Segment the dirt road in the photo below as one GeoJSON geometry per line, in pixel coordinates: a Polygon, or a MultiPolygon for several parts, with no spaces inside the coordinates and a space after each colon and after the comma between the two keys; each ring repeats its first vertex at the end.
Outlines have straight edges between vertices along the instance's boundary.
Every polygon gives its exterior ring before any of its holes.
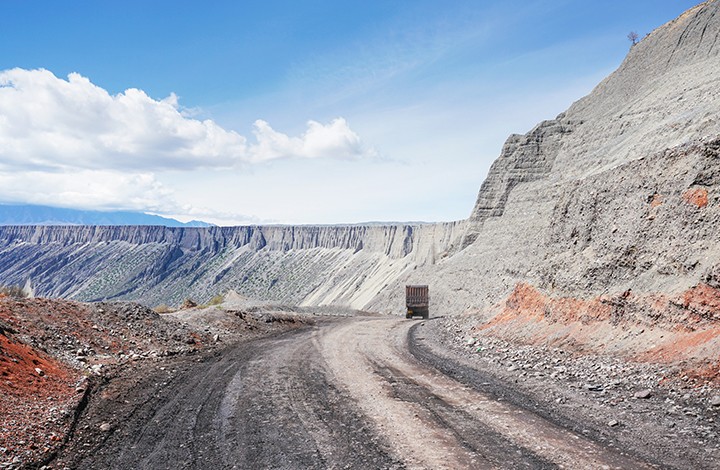
{"type": "Polygon", "coordinates": [[[409,330],[415,325],[415,348],[423,342],[421,323],[397,318],[358,317],[322,320],[314,326],[263,339],[249,341],[201,358],[178,358],[166,363],[148,364],[109,383],[98,391],[69,445],[51,465],[55,468],[260,468],[589,468],[646,468],[645,464],[613,449],[604,448],[580,434],[573,433],[520,406],[495,399],[472,386],[473,381],[457,381],[410,354],[408,347],[409,330]]]}

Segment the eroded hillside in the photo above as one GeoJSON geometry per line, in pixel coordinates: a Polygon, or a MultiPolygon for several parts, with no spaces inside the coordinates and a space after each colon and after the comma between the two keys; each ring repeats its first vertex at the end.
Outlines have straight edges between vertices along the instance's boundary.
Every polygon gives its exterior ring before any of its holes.
{"type": "Polygon", "coordinates": [[[93,301],[107,299],[137,300],[149,305],[168,304],[177,305],[188,297],[201,301],[232,289],[251,297],[293,304],[319,305],[332,303],[360,308],[367,304],[378,292],[420,266],[432,264],[455,249],[453,244],[460,236],[464,222],[443,224],[370,226],[293,226],[204,228],[128,227],[50,227],[46,226],[0,227],[0,277],[6,283],[24,284],[30,278],[38,295],[93,301]]]}

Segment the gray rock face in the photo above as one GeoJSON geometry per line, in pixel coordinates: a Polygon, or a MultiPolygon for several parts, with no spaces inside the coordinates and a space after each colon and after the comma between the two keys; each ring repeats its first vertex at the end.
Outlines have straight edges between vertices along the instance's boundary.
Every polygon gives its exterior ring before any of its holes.
{"type": "Polygon", "coordinates": [[[483,222],[490,217],[501,217],[513,189],[519,184],[543,179],[549,176],[561,146],[563,136],[572,132],[573,125],[561,115],[555,120],[543,122],[524,136],[511,135],[506,142],[500,157],[492,165],[487,178],[482,185],[470,219],[473,223],[463,239],[462,246],[466,247],[474,242],[480,234],[483,222]]]}
{"type": "Polygon", "coordinates": [[[462,226],[462,222],[433,225],[346,226],[304,226],[178,228],[156,227],[78,227],[20,226],[0,227],[0,278],[4,283],[17,284],[30,277],[38,295],[75,298],[80,300],[125,299],[139,300],[150,305],[165,303],[178,304],[188,296],[203,301],[218,293],[233,289],[252,297],[285,302],[322,304],[335,302],[360,307],[380,288],[410,269],[430,263],[450,249],[462,226]]]}
{"type": "Polygon", "coordinates": [[[584,296],[626,291],[674,293],[701,282],[720,285],[720,117],[720,1],[714,0],[701,4],[656,30],[633,47],[620,68],[556,119],[543,122],[523,136],[511,135],[480,189],[475,207],[468,220],[449,224],[368,226],[191,228],[130,227],[0,227],[0,282],[21,285],[30,277],[38,294],[90,300],[106,298],[139,299],[150,305],[162,302],[176,304],[188,296],[200,301],[231,288],[247,296],[290,303],[315,304],[335,303],[388,312],[402,311],[404,283],[430,283],[432,315],[455,313],[472,308],[483,308],[504,298],[519,281],[529,283],[555,295],[584,296]]]}
{"type": "MultiPolygon", "coordinates": [[[[506,297],[518,282],[527,282],[553,295],[584,297],[624,291],[677,293],[700,282],[716,283],[720,269],[720,187],[718,183],[718,152],[720,133],[720,2],[713,0],[699,5],[649,35],[632,48],[623,64],[591,92],[555,119],[541,123],[524,136],[511,135],[482,186],[458,250],[432,268],[420,267],[413,275],[429,279],[435,313],[451,313],[489,306],[506,297]]],[[[381,310],[400,303],[402,278],[372,301],[369,307],[381,310]]]]}
{"type": "MultiPolygon", "coordinates": [[[[524,136],[511,135],[481,188],[461,246],[466,248],[436,270],[435,277],[442,281],[453,280],[450,294],[441,302],[451,311],[487,306],[505,296],[517,282],[529,282],[557,295],[584,296],[630,289],[641,292],[677,292],[695,284],[714,280],[720,262],[718,160],[720,129],[720,2],[713,0],[700,5],[658,29],[633,47],[621,67],[555,120],[543,122],[524,136]],[[693,203],[693,195],[707,195],[707,205],[693,203]]],[[[377,299],[374,305],[388,304],[387,299],[377,299]]]]}

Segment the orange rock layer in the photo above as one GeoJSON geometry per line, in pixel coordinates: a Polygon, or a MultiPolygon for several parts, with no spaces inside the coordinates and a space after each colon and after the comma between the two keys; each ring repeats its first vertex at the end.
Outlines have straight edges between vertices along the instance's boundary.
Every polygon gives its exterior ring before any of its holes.
{"type": "Polygon", "coordinates": [[[602,296],[586,299],[548,296],[529,284],[519,283],[505,301],[495,306],[489,319],[475,326],[474,331],[477,335],[487,334],[522,343],[539,344],[582,352],[618,354],[633,360],[683,365],[685,373],[697,375],[720,383],[720,289],[706,284],[700,284],[676,296],[660,294],[648,295],[636,295],[629,291],[610,296],[602,296]]]}

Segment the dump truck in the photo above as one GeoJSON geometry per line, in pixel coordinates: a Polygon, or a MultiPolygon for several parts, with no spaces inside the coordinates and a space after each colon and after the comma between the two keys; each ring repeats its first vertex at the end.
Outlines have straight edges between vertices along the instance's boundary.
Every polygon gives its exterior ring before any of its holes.
{"type": "Polygon", "coordinates": [[[425,319],[429,318],[429,290],[427,285],[406,285],[406,318],[409,319],[415,316],[421,316],[425,319]]]}

